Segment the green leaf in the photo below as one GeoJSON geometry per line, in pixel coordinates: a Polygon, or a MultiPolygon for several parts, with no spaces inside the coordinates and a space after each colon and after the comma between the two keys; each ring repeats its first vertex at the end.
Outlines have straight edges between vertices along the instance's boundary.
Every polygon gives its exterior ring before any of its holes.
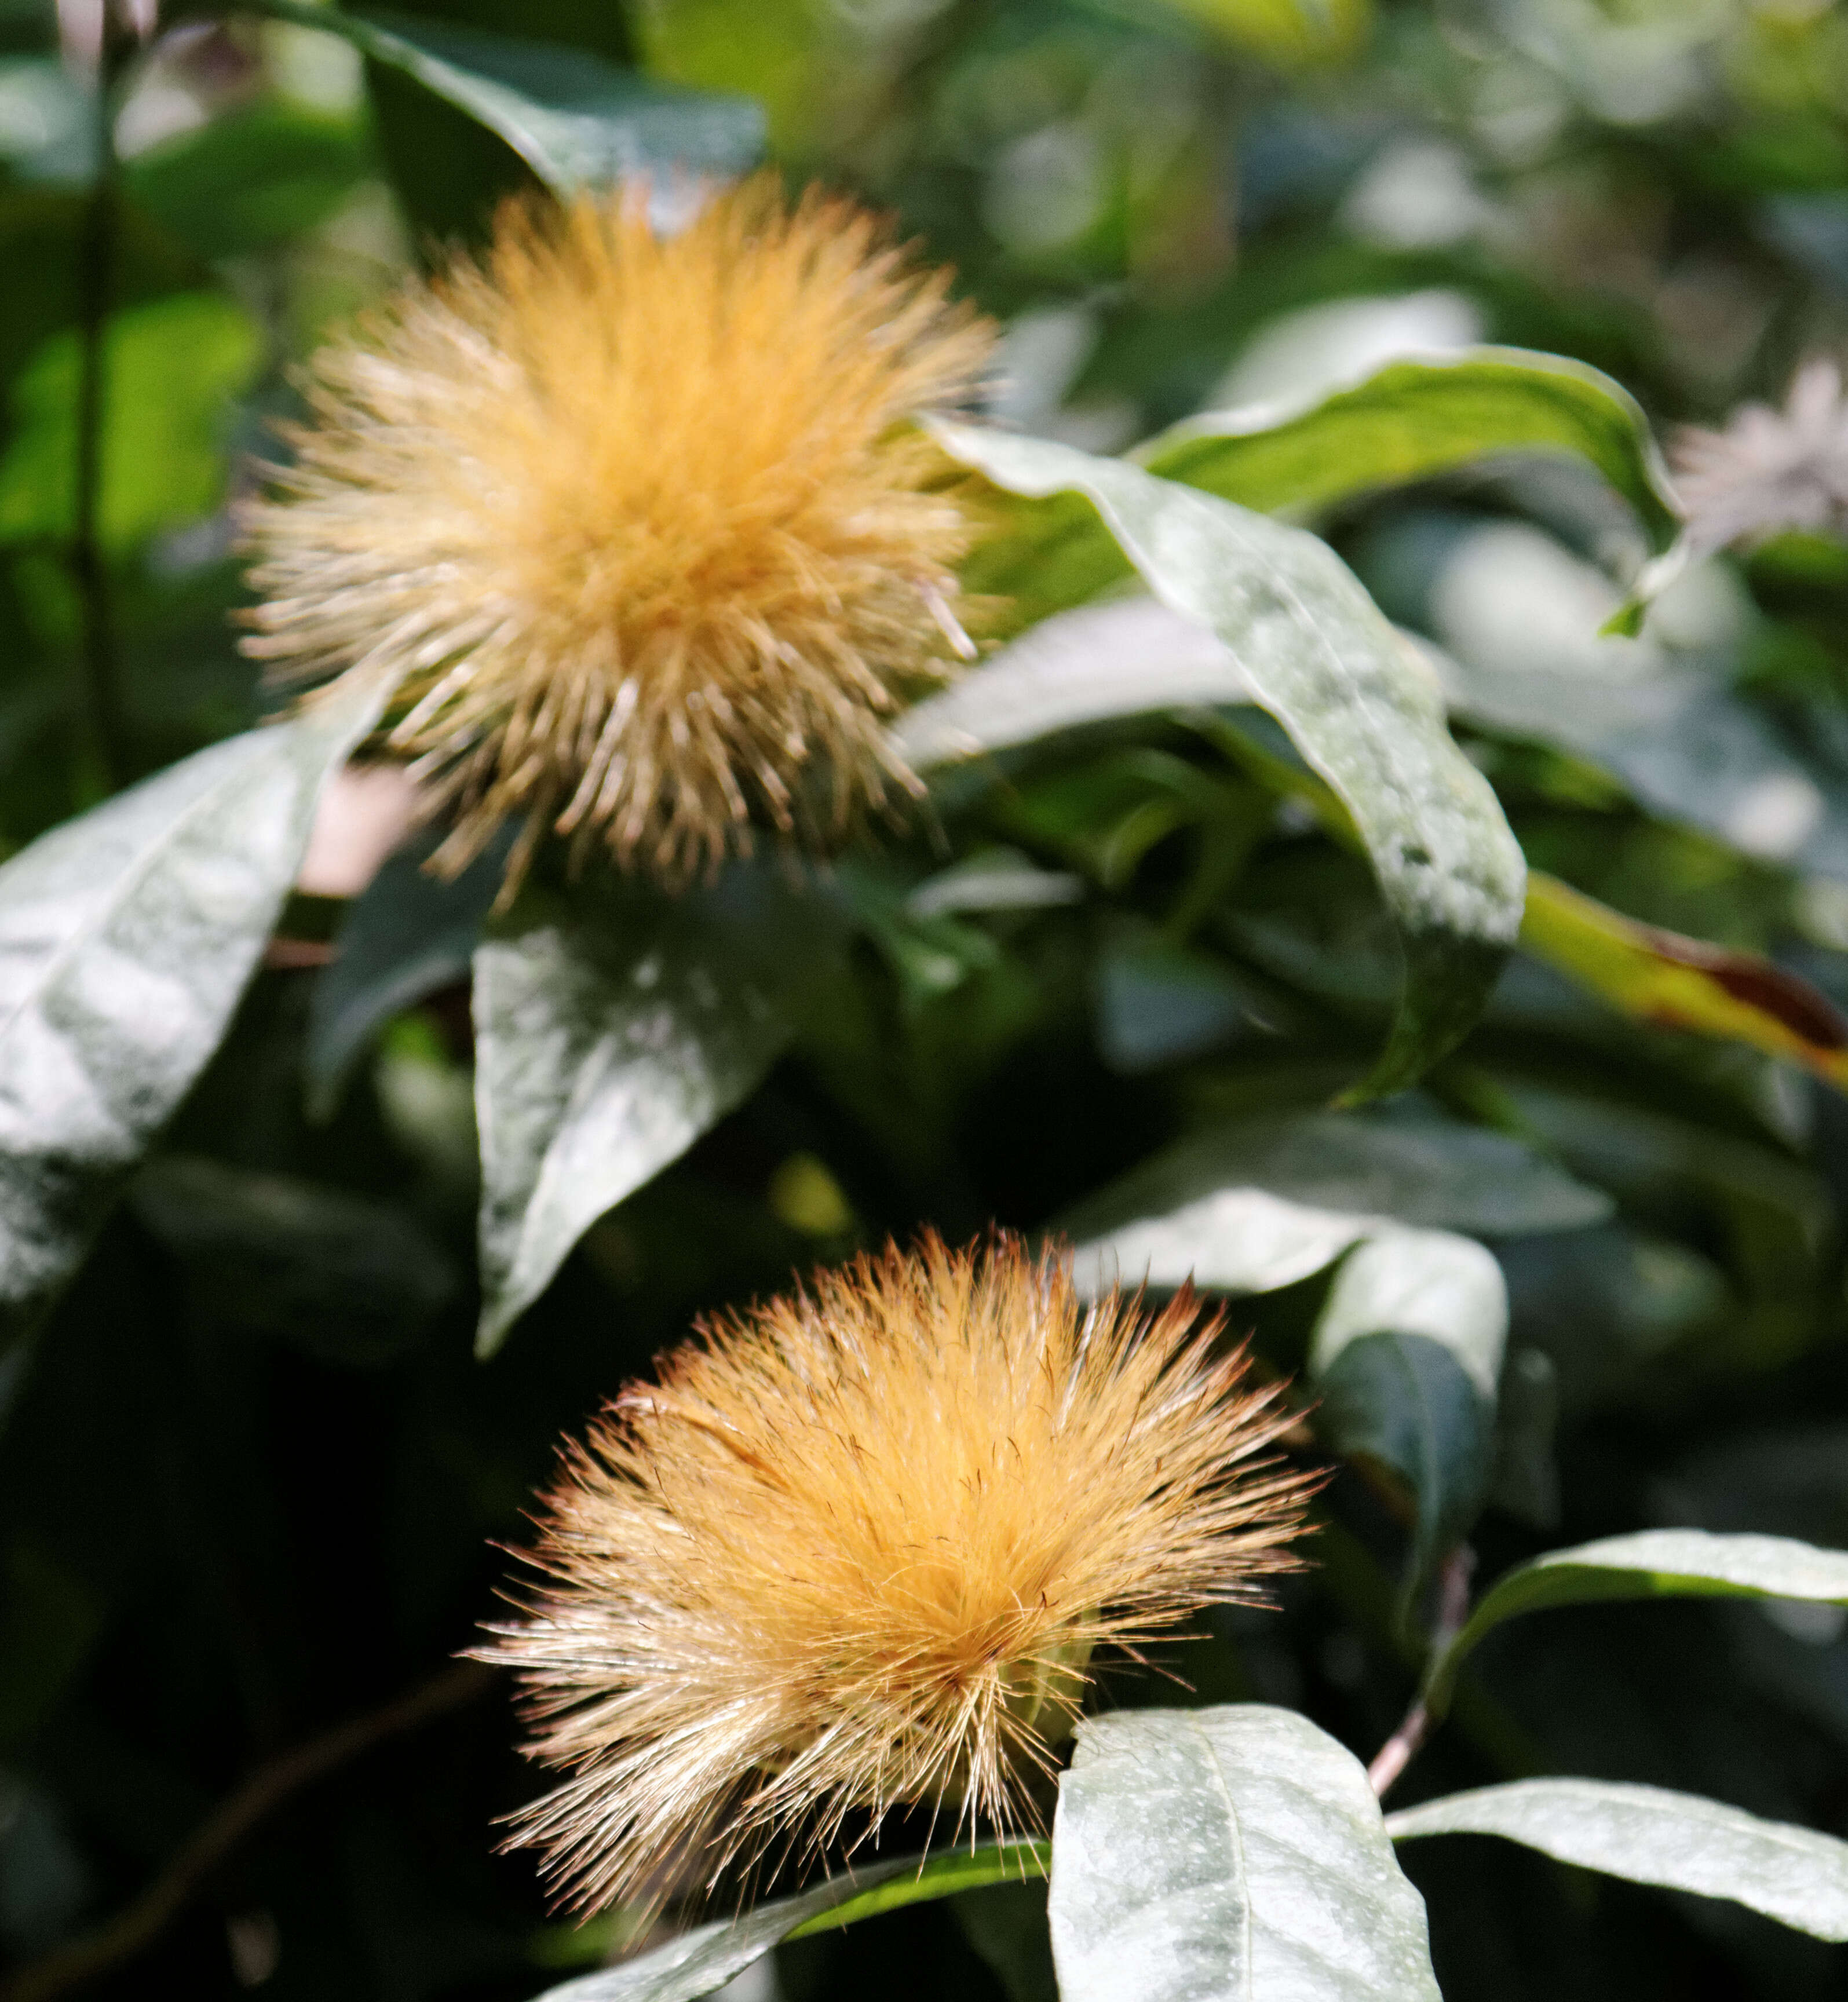
{"type": "Polygon", "coordinates": [[[371,162],[365,134],[357,122],[277,99],[249,105],[163,142],[128,162],[124,174],[131,192],[164,226],[202,256],[212,259],[249,254],[313,228],[333,214],[368,173],[371,162]]]}
{"type": "Polygon", "coordinates": [[[1333,1248],[1314,1264],[1292,1271],[1290,1279],[1306,1276],[1381,1221],[1497,1237],[1554,1232],[1601,1223],[1611,1214],[1610,1200],[1513,1139],[1458,1121],[1320,1112],[1234,1122],[1198,1132],[1156,1155],[1061,1218],[1062,1233],[1087,1246],[1110,1236],[1125,1271],[1148,1264],[1155,1284],[1174,1286],[1194,1271],[1201,1283],[1226,1291],[1260,1292],[1291,1280],[1268,1278],[1255,1284],[1245,1275],[1242,1205],[1226,1209],[1222,1198],[1257,1191],[1300,1210],[1312,1226],[1319,1217],[1340,1222],[1333,1248]],[[1223,1235],[1214,1219],[1223,1213],[1227,1224],[1223,1235]]]}
{"type": "Polygon", "coordinates": [[[1454,714],[1503,735],[1539,741],[1597,766],[1621,783],[1648,812],[1708,831],[1742,854],[1848,878],[1848,817],[1829,759],[1716,677],[1715,666],[1741,644],[1718,578],[1710,578],[1680,610],[1639,641],[1598,637],[1599,624],[1617,594],[1605,574],[1536,525],[1503,520],[1457,530],[1454,517],[1407,520],[1375,538],[1372,574],[1390,578],[1405,615],[1433,633],[1439,647],[1428,650],[1454,714]]]}
{"type": "Polygon", "coordinates": [[[1483,1504],[1492,1463],[1495,1409],[1509,1316],[1506,1288],[1495,1257],[1473,1240],[1442,1232],[1398,1229],[1383,1232],[1357,1247],[1341,1264],[1311,1338],[1308,1370],[1321,1396],[1316,1421],[1319,1435],[1342,1456],[1366,1456],[1398,1474],[1410,1492],[1416,1509],[1408,1593],[1430,1574],[1445,1553],[1466,1533],[1483,1504]]]}
{"type": "Polygon", "coordinates": [[[1623,386],[1598,370],[1562,356],[1493,347],[1393,361],[1361,382],[1282,417],[1265,410],[1207,413],[1187,419],[1138,448],[1134,457],[1149,470],[1261,511],[1329,507],[1373,489],[1400,486],[1492,456],[1525,452],[1587,462],[1628,504],[1655,549],[1667,548],[1680,525],[1668,493],[1666,473],[1642,410],[1623,386]]]}
{"type": "Polygon", "coordinates": [[[1498,1381],[1509,1320],[1506,1289],[1497,1259],[1470,1237],[1417,1225],[1443,1222],[1495,1236],[1574,1229],[1603,1220],[1609,1202],[1506,1137],[1457,1125],[1327,1114],[1245,1123],[1194,1136],[1156,1157],[1061,1220],[1077,1244],[1074,1274],[1088,1291],[1124,1279],[1172,1288],[1188,1280],[1215,1292],[1258,1292],[1295,1283],[1345,1254],[1312,1335],[1308,1365],[1320,1397],[1317,1430],[1334,1452],[1373,1458],[1403,1480],[1416,1506],[1412,1585],[1466,1531],[1480,1506],[1491,1462],[1498,1381]]]}
{"type": "MultiPolygon", "coordinates": [[[[1369,493],[1511,454],[1576,459],[1590,465],[1630,506],[1651,548],[1668,548],[1679,527],[1659,454],[1639,406],[1615,380],[1568,357],[1491,346],[1392,362],[1359,382],[1292,411],[1263,408],[1204,413],[1186,420],[1138,448],[1131,457],[1151,472],[1260,511],[1330,509],[1369,493]]],[[[1069,498],[1035,510],[1011,511],[995,536],[971,560],[971,588],[1021,600],[1029,617],[1058,612],[1097,593],[1125,574],[1103,527],[1069,498]]]]}
{"type": "Polygon", "coordinates": [[[215,745],[44,836],[0,869],[0,1327],[17,1331],[34,1320],[72,1271],[111,1199],[216,1048],[298,867],[323,783],[375,721],[387,689],[378,679],[350,676],[295,719],[215,745]]]}
{"type": "Polygon", "coordinates": [[[433,876],[424,865],[442,836],[438,830],[420,835],[387,859],[368,887],[349,907],[335,940],[335,957],[316,980],[309,1007],[303,1059],[312,1116],[331,1117],[354,1066],[373,1036],[389,1018],[445,985],[466,978],[489,911],[500,885],[510,837],[497,842],[452,882],[433,876]]]}
{"type": "Polygon", "coordinates": [[[1054,1836],[1049,1916],[1062,2002],[1438,2002],[1421,1899],[1398,1868],[1364,1769],[1348,1750],[1296,1713],[1260,1705],[1236,1704],[1204,1710],[1118,1711],[1081,1722],[1073,1763],[1062,1783],[1054,1836]]]}
{"type": "Polygon", "coordinates": [[[1166,5],[1193,19],[1236,49],[1253,51],[1279,65],[1290,66],[1339,62],[1353,55],[1364,43],[1373,16],[1371,0],[1166,0],[1166,5]]]}
{"type": "Polygon", "coordinates": [[[1532,872],[1521,940],[1523,950],[1550,964],[1628,1016],[1652,1024],[1740,1042],[1802,1065],[1839,1090],[1848,1090],[1848,1022],[1822,992],[1770,958],[1637,923],[1542,872],[1532,872]]]}
{"type": "MultiPolygon", "coordinates": [[[[1005,490],[1031,497],[1076,491],[1089,499],[1156,595],[1172,609],[1212,630],[1233,650],[1255,699],[1281,721],[1307,762],[1330,785],[1354,820],[1406,945],[1407,985],[1392,1039],[1362,1093],[1378,1095],[1404,1086],[1463,1036],[1480,1012],[1521,921],[1525,864],[1490,787],[1448,736],[1436,683],[1332,551],[1316,538],[1116,461],[1094,458],[1068,446],[940,423],[933,431],[951,455],[1005,490]]],[[[1121,668],[1121,713],[1147,707],[1132,663],[1121,668]]]]}
{"type": "Polygon", "coordinates": [[[1248,704],[1257,699],[1233,650],[1202,625],[1151,598],[1138,597],[1060,613],[1030,628],[1000,653],[905,713],[888,733],[894,750],[917,771],[1042,738],[1058,731],[1150,710],[1248,704]]]}
{"type": "Polygon", "coordinates": [[[260,12],[306,27],[340,34],[371,59],[401,72],[497,134],[553,191],[563,196],[639,175],[665,176],[678,166],[731,175],[749,168],[762,154],[763,114],[751,99],[686,90],[618,68],[588,51],[503,36],[487,30],[379,12],[361,15],[285,0],[263,0],[260,12]]]}
{"type": "Polygon", "coordinates": [[[1462,1658],[1491,1628],[1515,1614],[1569,1604],[1663,1596],[1721,1596],[1790,1599],[1848,1605],[1848,1554],[1787,1539],[1750,1534],[1714,1534],[1695,1529],[1664,1529],[1616,1536],[1548,1553],[1502,1575],[1484,1596],[1446,1652],[1433,1664],[1428,1681],[1427,1701],[1435,1713],[1446,1704],[1462,1658]]]}
{"type": "Polygon", "coordinates": [[[995,1885],[959,1892],[951,1901],[955,1917],[966,1939],[998,1979],[1009,2002],[1058,2002],[1058,1985],[1051,1953],[1047,1910],[1047,1886],[1044,1882],[1030,1880],[995,1885]]]}
{"type": "Polygon", "coordinates": [[[866,1865],[795,1896],[760,1904],[739,1917],[701,1927],[644,1955],[546,1990],[536,2002],[689,2002],[713,1992],[784,1939],[835,1929],[887,1910],[947,1896],[958,1891],[1044,1875],[1048,1866],[1046,1844],[1011,1841],[940,1853],[927,1860],[911,1857],[866,1865]]]}
{"type": "Polygon", "coordinates": [[[1412,1545],[1405,1579],[1408,1598],[1469,1530],[1483,1505],[1492,1462],[1495,1405],[1460,1363],[1452,1348],[1430,1337],[1392,1331],[1365,1334],[1344,1347],[1333,1365],[1313,1376],[1319,1400],[1314,1421],[1318,1438],[1341,1458],[1369,1458],[1397,1476],[1410,1494],[1415,1510],[1412,1545]]]}
{"type": "Polygon", "coordinates": [[[1317,1322],[1309,1357],[1310,1372],[1319,1376],[1334,1369],[1349,1345],[1386,1331],[1419,1337],[1445,1348],[1480,1394],[1492,1400],[1496,1393],[1508,1326],[1508,1299],[1499,1265],[1491,1253],[1473,1240],[1447,1232],[1397,1228],[1379,1231],[1344,1260],[1317,1322]]]}
{"type": "MultiPolygon", "coordinates": [[[[120,312],[110,320],[104,345],[108,415],[102,464],[99,525],[102,540],[112,553],[125,552],[161,530],[210,514],[224,493],[231,408],[262,365],[262,337],[249,316],[231,298],[215,292],[189,292],[120,312]]],[[[67,539],[74,521],[79,358],[78,333],[71,330],[51,337],[35,354],[12,389],[13,432],[0,466],[0,540],[67,539]]]]}
{"type": "Polygon", "coordinates": [[[1549,1777],[1469,1791],[1395,1813],[1386,1819],[1387,1832],[1396,1842],[1446,1833],[1495,1835],[1522,1843],[1562,1861],[1644,1884],[1735,1902],[1826,1941],[1848,1942],[1848,1844],[1807,1828],[1766,1820],[1719,1801],[1644,1785],[1549,1777]]]}
{"type": "Polygon", "coordinates": [[[772,867],[733,866],[715,885],[674,898],[613,882],[563,902],[530,895],[475,954],[476,1104],[483,1176],[479,1240],[483,1301],[477,1348],[488,1355],[551,1279],[586,1227],[682,1152],[755,1086],[793,1032],[792,1003],[828,963],[839,923],[835,906],[817,891],[794,887],[772,867]]]}

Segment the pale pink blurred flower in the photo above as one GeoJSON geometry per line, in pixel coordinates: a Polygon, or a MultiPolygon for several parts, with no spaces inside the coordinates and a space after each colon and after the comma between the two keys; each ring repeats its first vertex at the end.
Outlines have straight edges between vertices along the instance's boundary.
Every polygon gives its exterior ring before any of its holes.
{"type": "Polygon", "coordinates": [[[1757,539],[1783,528],[1848,534],[1848,411],[1836,364],[1820,357],[1807,361],[1794,378],[1782,410],[1752,402],[1735,408],[1724,430],[1686,427],[1675,441],[1671,454],[1677,476],[1689,542],[1700,553],[1757,539]]]}

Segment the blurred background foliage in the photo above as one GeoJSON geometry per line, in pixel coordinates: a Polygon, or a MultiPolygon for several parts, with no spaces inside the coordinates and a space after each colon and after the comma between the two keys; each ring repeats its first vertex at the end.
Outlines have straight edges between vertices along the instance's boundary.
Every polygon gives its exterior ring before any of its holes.
{"type": "MultiPolygon", "coordinates": [[[[920,834],[849,865],[863,936],[762,1089],[590,1235],[493,1362],[472,1362],[474,1162],[466,992],[454,982],[391,1020],[316,1120],[302,1086],[312,993],[347,884],[307,882],[223,1049],[36,1346],[0,1364],[0,1944],[23,1965],[124,1910],[249,1771],[438,1674],[482,1617],[556,1437],[710,1308],[914,1226],[1041,1228],[1177,1136],[1324,1104],[1380,1043],[1396,972],[1365,869],[1321,834],[1262,731],[1147,720],[1067,733],[945,783],[942,841],[920,834]]],[[[1802,357],[1848,347],[1848,9],[1823,0],[400,0],[400,23],[462,58],[483,31],[546,44],[531,75],[647,76],[761,105],[771,158],[887,206],[1007,328],[995,417],[1103,452],[1205,407],[1308,397],[1400,352],[1501,341],[1574,355],[1618,376],[1664,432],[1781,392],[1802,357]]],[[[77,562],[82,319],[96,309],[94,10],[0,0],[0,834],[11,849],[128,780],[249,723],[267,700],[235,647],[239,574],[228,511],[295,405],[292,364],[532,175],[511,146],[403,73],[296,18],[166,13],[118,107],[93,591],[77,562]]],[[[1848,1373],[1842,1348],[1848,1107],[1835,1087],[1773,1057],[1627,1020],[1519,958],[1478,1031],[1386,1122],[1470,1122],[1514,1135],[1611,1198],[1604,1221],[1496,1239],[1514,1318],[1479,1560],[1667,1522],[1848,1544],[1848,1373]]],[[[1495,785],[1532,862],[1634,918],[1777,959],[1848,1003],[1848,546],[1794,535],[1691,572],[1637,640],[1595,638],[1635,532],[1588,475],[1511,462],[1349,504],[1319,524],[1394,617],[1440,645],[1459,734],[1495,785]]],[[[149,1945],[87,1992],[477,2002],[525,1997],[621,1943],[619,1919],[580,1931],[547,1919],[528,1859],[493,1855],[494,1819],[531,1792],[500,1692],[455,1686],[442,1714],[330,1771],[228,1849],[149,1945]]],[[[1848,1835],[1848,1644],[1836,1610],[1688,1605],[1563,1613],[1494,1641],[1404,1797],[1540,1769],[1659,1781],[1848,1835]]],[[[1411,1853],[1448,1997],[1817,1998],[1842,1993],[1843,1954],[1721,1906],[1589,1879],[1499,1845],[1466,1840],[1411,1853]]],[[[1330,1491],[1315,1571],[1175,1661],[1203,1701],[1251,1697],[1302,1707],[1367,1756],[1398,1721],[1414,1675],[1400,1606],[1406,1496],[1376,1469],[1347,1466],[1330,1491]]],[[[755,1996],[1043,1994],[1031,1893],[987,1892],[784,1948],[755,1996]]],[[[1295,1368],[1329,1283],[1326,1271],[1241,1306],[1271,1365],[1295,1368]]]]}

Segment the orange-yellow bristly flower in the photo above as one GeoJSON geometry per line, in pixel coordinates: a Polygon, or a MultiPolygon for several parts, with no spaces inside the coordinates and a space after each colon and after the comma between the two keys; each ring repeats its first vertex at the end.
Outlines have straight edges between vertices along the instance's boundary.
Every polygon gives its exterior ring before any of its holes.
{"type": "Polygon", "coordinates": [[[643,195],[581,198],[568,208],[511,204],[485,253],[417,284],[313,364],[308,389],[313,422],[291,433],[296,459],[246,517],[259,604],[246,647],[285,676],[316,680],[367,662],[402,668],[390,738],[459,816],[440,863],[459,867],[507,815],[525,821],[520,863],[548,828],[676,888],[750,845],[754,820],[821,849],[915,780],[885,743],[880,720],[969,649],[951,605],[971,530],[961,502],[934,487],[940,460],[907,418],[965,399],[990,351],[987,326],[947,300],[947,273],[918,268],[874,217],[848,201],[811,194],[792,208],[763,176],[717,197],[678,235],[657,235],[643,195]]]}
{"type": "Polygon", "coordinates": [[[1287,1569],[1313,1479],[1281,1467],[1267,1450],[1289,1421],[1190,1296],[1147,1313],[1138,1298],[1079,1299],[1056,1252],[1034,1256],[1008,1236],[961,1252],[927,1235],[909,1254],[890,1247],[765,1306],[717,1318],[665,1364],[657,1386],[627,1389],[567,1453],[531,1557],[543,1582],[484,1653],[518,1671],[533,1730],[528,1749],[569,1777],[521,1817],[520,1840],[541,1847],[560,1892],[584,1905],[651,1898],[780,1846],[822,1850],[852,1817],[864,1834],[897,1804],[922,1801],[1006,1829],[1037,1820],[1029,1783],[1071,1725],[1099,1644],[1135,1648],[1208,1603],[1255,1599],[1262,1575],[1287,1569]]]}

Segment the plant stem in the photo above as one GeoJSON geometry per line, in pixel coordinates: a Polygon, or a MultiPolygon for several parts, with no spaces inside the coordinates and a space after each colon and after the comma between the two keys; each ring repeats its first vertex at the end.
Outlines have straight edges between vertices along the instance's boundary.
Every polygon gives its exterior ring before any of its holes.
{"type": "MultiPolygon", "coordinates": [[[[1421,1694],[1415,1697],[1396,1731],[1377,1753],[1368,1769],[1368,1777],[1376,1798],[1383,1798],[1421,1747],[1431,1728],[1431,1718],[1421,1694]]],[[[1434,1657],[1446,1648],[1468,1617],[1470,1577],[1474,1566],[1474,1554],[1467,1545],[1460,1545],[1447,1557],[1440,1575],[1438,1610],[1431,1637],[1431,1650],[1434,1657]]]]}
{"type": "Polygon", "coordinates": [[[107,331],[113,296],[120,211],[120,168],[113,131],[117,84],[136,44],[115,0],[104,0],[94,86],[94,169],[80,246],[77,276],[79,351],[76,429],[75,506],[70,563],[78,596],[82,628],[81,666],[86,721],[98,768],[106,787],[113,791],[129,776],[129,759],[106,563],[100,536],[104,436],[107,417],[107,331]]]}
{"type": "Polygon", "coordinates": [[[212,1872],[257,1824],[298,1790],[388,1738],[474,1700],[497,1679],[492,1671],[471,1661],[453,1665],[379,1708],[347,1721],[260,1767],[207,1817],[147,1889],[99,1929],[29,1963],[0,1982],[0,2002],[46,2002],[138,1956],[149,1948],[212,1872]]]}

